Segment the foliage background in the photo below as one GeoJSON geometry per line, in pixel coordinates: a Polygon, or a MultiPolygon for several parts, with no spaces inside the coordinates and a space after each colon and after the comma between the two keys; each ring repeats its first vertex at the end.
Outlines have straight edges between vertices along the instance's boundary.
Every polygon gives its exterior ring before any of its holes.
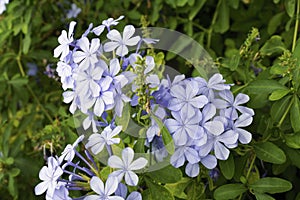
{"type": "MultiPolygon", "coordinates": [[[[141,26],[141,18],[146,16],[148,25],[173,29],[186,34],[198,41],[213,57],[220,71],[229,83],[235,83],[233,93],[244,92],[252,98],[248,105],[255,109],[254,123],[248,129],[253,135],[253,140],[250,145],[245,145],[233,150],[229,161],[219,162],[220,177],[214,182],[211,178],[207,188],[200,184],[200,177],[188,181],[176,180],[167,187],[173,199],[235,198],[244,199],[300,199],[299,175],[300,161],[300,111],[299,94],[300,77],[299,73],[300,63],[300,44],[297,43],[299,4],[298,0],[129,0],[76,0],[72,1],[62,0],[11,0],[6,10],[0,17],[0,127],[0,199],[44,199],[34,196],[33,189],[38,182],[38,173],[44,162],[44,156],[53,152],[61,152],[65,144],[73,142],[77,135],[67,106],[62,103],[60,83],[50,78],[45,74],[46,66],[54,67],[53,49],[58,45],[57,38],[62,30],[66,29],[71,20],[77,21],[77,32],[82,33],[92,21],[96,26],[104,19],[124,15],[125,19],[120,24],[119,28],[129,23],[137,27],[141,26]],[[75,3],[82,10],[76,19],[66,19],[66,15],[71,3],[75,3]],[[28,63],[37,64],[37,76],[27,76],[28,63]]],[[[180,60],[175,60],[171,55],[167,55],[168,62],[177,63],[179,71],[188,75],[197,75],[192,68],[180,60]]],[[[189,44],[182,44],[180,48],[184,49],[189,44]]]]}

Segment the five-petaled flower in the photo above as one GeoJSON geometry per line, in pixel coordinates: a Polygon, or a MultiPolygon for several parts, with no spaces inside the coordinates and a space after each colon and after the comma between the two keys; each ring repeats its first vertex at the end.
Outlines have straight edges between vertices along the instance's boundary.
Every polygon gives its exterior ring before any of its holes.
{"type": "Polygon", "coordinates": [[[134,150],[129,147],[126,148],[122,150],[122,159],[119,157],[115,155],[111,156],[108,160],[108,165],[112,168],[120,169],[110,174],[110,176],[114,176],[118,177],[118,180],[121,181],[125,174],[125,181],[128,185],[132,186],[136,186],[138,183],[138,176],[132,171],[137,170],[139,170],[143,168],[147,165],[148,161],[145,158],[141,157],[133,161],[134,155],[134,150]]]}

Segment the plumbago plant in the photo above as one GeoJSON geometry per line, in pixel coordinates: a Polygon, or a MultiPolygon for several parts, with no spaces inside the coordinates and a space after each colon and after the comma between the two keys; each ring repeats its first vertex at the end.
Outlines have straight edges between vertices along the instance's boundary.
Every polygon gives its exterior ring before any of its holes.
{"type": "MultiPolygon", "coordinates": [[[[241,93],[234,96],[230,90],[232,84],[228,84],[220,73],[214,73],[208,79],[198,76],[189,78],[179,74],[172,79],[168,75],[164,77],[161,73],[165,70],[163,53],[154,51],[153,45],[162,41],[148,37],[149,33],[145,27],[142,35],[135,35],[135,28],[131,25],[126,25],[122,34],[114,28],[124,16],[117,19],[110,18],[103,21],[101,25],[95,27],[91,24],[87,30],[79,37],[75,38],[75,32],[76,22],[72,21],[69,26],[69,31],[63,30],[58,39],[59,45],[54,50],[54,57],[59,58],[56,70],[62,84],[63,91],[63,102],[71,104],[69,110],[73,115],[78,125],[79,138],[72,144],[68,144],[61,154],[51,156],[47,158],[47,165],[42,167],[39,173],[40,183],[35,186],[35,195],[45,194],[46,199],[128,199],[193,199],[212,195],[206,189],[208,184],[211,191],[219,172],[216,168],[218,161],[233,160],[229,150],[250,143],[253,135],[244,128],[252,124],[254,110],[243,105],[249,101],[249,96],[241,93]],[[105,35],[107,40],[99,39],[105,35]]],[[[238,190],[243,190],[245,186],[239,185],[238,190]]]]}

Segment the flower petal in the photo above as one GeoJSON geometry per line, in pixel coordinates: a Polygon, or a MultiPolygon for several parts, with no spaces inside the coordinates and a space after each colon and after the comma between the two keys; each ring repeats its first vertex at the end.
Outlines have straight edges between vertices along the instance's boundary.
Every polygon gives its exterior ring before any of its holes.
{"type": "Polygon", "coordinates": [[[132,171],[128,171],[126,172],[125,173],[125,181],[128,185],[132,186],[136,186],[138,183],[139,179],[137,175],[133,172],[132,171]]]}
{"type": "Polygon", "coordinates": [[[137,159],[132,162],[129,166],[129,170],[138,170],[143,168],[147,165],[148,161],[148,160],[142,157],[141,157],[137,159]]]}

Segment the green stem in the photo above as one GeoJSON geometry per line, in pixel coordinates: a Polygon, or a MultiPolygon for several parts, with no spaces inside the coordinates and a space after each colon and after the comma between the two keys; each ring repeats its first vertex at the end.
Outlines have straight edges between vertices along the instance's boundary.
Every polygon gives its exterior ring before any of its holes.
{"type": "Polygon", "coordinates": [[[292,53],[295,49],[297,38],[298,29],[299,25],[299,18],[300,4],[300,0],[297,1],[297,6],[296,17],[295,28],[293,38],[292,51],[292,53]]]}
{"type": "Polygon", "coordinates": [[[283,115],[280,120],[277,126],[278,127],[280,127],[286,117],[290,110],[290,109],[294,102],[294,98],[290,101],[290,105],[289,103],[288,107],[283,115]]]}
{"type": "MultiPolygon", "coordinates": [[[[250,175],[250,173],[253,167],[256,157],[256,156],[255,154],[251,161],[249,168],[247,172],[246,177],[247,183],[250,175]]],[[[241,200],[243,195],[244,194],[241,194],[238,199],[239,200],[241,200]]]]}
{"type": "Polygon", "coordinates": [[[211,39],[212,35],[213,27],[217,19],[218,14],[218,10],[221,4],[221,1],[223,0],[219,0],[217,6],[216,5],[216,10],[215,10],[213,18],[209,29],[208,29],[207,44],[207,48],[210,48],[211,43],[211,39]]]}
{"type": "MultiPolygon", "coordinates": [[[[43,107],[38,98],[32,89],[27,83],[26,86],[26,87],[31,95],[35,100],[38,106],[39,107],[40,107],[42,111],[50,122],[53,123],[53,119],[52,118],[45,108],[43,107]]],[[[16,59],[17,61],[18,66],[22,77],[25,77],[26,75],[24,71],[24,69],[21,62],[21,59],[20,52],[16,59]]]]}

